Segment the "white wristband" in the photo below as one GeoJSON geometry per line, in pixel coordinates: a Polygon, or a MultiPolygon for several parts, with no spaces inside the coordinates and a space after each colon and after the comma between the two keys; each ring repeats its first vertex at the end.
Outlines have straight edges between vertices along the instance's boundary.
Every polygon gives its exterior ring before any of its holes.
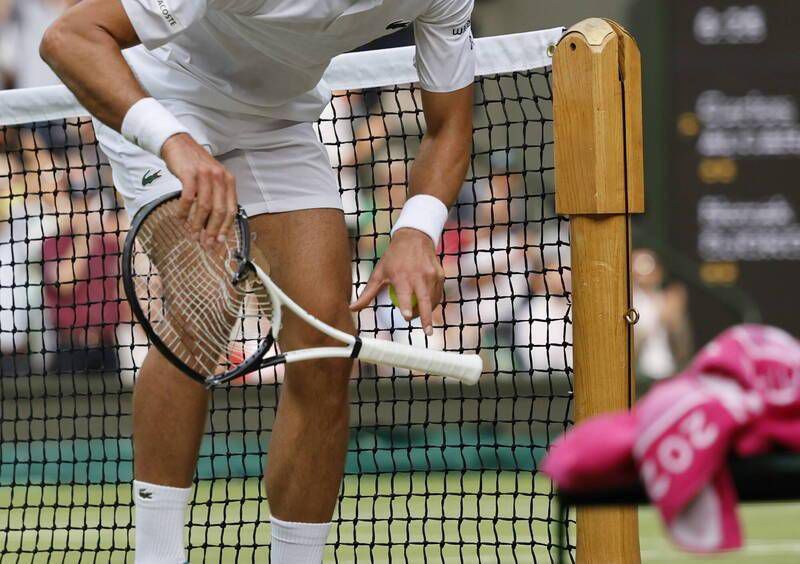
{"type": "Polygon", "coordinates": [[[183,126],[163,105],[153,98],[145,98],[140,100],[132,106],[124,118],[121,128],[122,135],[129,141],[137,145],[143,149],[159,157],[161,156],[161,150],[165,142],[171,137],[180,133],[189,133],[188,129],[183,126]]]}
{"type": "Polygon", "coordinates": [[[393,236],[397,230],[404,228],[411,228],[424,232],[433,240],[434,246],[438,246],[449,212],[448,207],[436,197],[422,194],[414,196],[407,200],[397,221],[394,225],[391,232],[393,236]]]}

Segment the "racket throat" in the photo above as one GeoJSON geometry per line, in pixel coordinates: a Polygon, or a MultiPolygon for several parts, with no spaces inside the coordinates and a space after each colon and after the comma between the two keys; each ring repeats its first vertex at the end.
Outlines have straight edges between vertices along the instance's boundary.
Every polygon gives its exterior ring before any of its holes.
{"type": "Polygon", "coordinates": [[[234,286],[238,286],[252,276],[257,276],[256,270],[251,261],[238,253],[234,258],[239,261],[230,281],[234,286]]]}

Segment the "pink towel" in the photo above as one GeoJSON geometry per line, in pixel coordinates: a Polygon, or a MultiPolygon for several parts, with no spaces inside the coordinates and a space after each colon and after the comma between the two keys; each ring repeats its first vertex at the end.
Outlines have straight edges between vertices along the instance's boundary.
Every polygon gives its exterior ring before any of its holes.
{"type": "Polygon", "coordinates": [[[777,447],[800,451],[800,343],[784,331],[767,326],[743,325],[729,329],[706,346],[685,372],[654,387],[631,411],[595,417],[577,426],[555,442],[543,463],[543,469],[560,488],[575,492],[608,488],[634,482],[637,473],[675,542],[687,550],[709,552],[739,548],[743,542],[737,511],[737,495],[725,461],[731,452],[744,456],[767,453],[777,447]]]}

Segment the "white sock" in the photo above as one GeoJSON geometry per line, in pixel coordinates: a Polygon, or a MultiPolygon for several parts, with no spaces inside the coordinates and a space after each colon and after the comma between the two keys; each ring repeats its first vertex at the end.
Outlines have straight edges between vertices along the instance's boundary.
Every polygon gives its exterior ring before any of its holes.
{"type": "Polygon", "coordinates": [[[133,481],[133,494],[136,511],[135,516],[135,564],[183,564],[187,561],[184,544],[185,512],[191,496],[191,488],[175,488],[138,481],[133,481]]]}
{"type": "Polygon", "coordinates": [[[325,545],[331,525],[331,523],[306,523],[286,522],[272,516],[271,521],[272,531],[271,554],[271,564],[321,564],[325,545]]]}

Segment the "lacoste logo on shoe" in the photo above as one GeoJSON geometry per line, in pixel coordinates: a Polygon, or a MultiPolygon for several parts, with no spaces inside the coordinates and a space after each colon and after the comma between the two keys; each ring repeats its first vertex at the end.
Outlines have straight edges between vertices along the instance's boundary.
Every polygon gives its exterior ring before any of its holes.
{"type": "Polygon", "coordinates": [[[407,21],[398,20],[391,23],[386,26],[387,31],[388,30],[397,30],[402,29],[406,27],[411,23],[407,21]]]}
{"type": "Polygon", "coordinates": [[[161,178],[161,170],[157,170],[157,171],[151,174],[151,171],[148,169],[142,179],[142,186],[147,186],[151,184],[160,178],[161,178]]]}
{"type": "Polygon", "coordinates": [[[140,488],[138,492],[139,497],[143,499],[152,499],[153,493],[143,488],[140,488]]]}

